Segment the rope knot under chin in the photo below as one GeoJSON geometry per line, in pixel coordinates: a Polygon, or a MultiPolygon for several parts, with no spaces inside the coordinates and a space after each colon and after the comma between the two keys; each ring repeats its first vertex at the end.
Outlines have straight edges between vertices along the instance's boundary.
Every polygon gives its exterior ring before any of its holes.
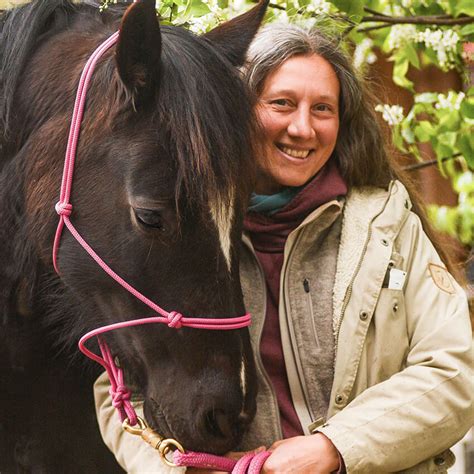
{"type": "Polygon", "coordinates": [[[112,405],[116,408],[121,408],[124,402],[130,400],[131,394],[127,387],[123,385],[118,385],[116,389],[114,391],[111,387],[109,391],[112,399],[112,405]]]}
{"type": "Polygon", "coordinates": [[[58,215],[62,216],[66,216],[68,217],[71,215],[72,211],[72,205],[68,203],[57,202],[55,206],[55,209],[58,215]]]}
{"type": "Polygon", "coordinates": [[[183,318],[183,315],[175,311],[173,311],[168,314],[168,327],[178,329],[182,327],[181,319],[183,318]]]}

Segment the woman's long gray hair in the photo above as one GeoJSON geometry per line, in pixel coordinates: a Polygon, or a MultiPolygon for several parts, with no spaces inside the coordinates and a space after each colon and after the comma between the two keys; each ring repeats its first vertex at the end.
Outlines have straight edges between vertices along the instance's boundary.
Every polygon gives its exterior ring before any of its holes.
{"type": "Polygon", "coordinates": [[[340,117],[340,127],[336,146],[333,155],[338,163],[340,171],[349,186],[373,185],[386,186],[393,177],[388,161],[384,137],[375,114],[373,100],[364,86],[363,81],[359,79],[348,57],[339,41],[326,35],[318,29],[283,23],[272,23],[261,29],[249,49],[246,64],[243,69],[244,74],[250,88],[256,96],[260,95],[267,77],[289,58],[300,55],[316,54],[327,60],[334,69],[339,80],[341,93],[339,109],[340,117]]]}
{"type": "Polygon", "coordinates": [[[409,191],[413,206],[412,210],[420,217],[425,231],[450,271],[462,285],[465,280],[464,274],[453,262],[453,253],[440,238],[426,217],[422,200],[411,177],[407,175],[388,153],[389,145],[375,113],[376,98],[356,72],[348,55],[344,50],[344,44],[336,37],[329,36],[316,27],[308,27],[284,23],[271,23],[262,28],[250,46],[243,72],[251,91],[258,97],[262,92],[266,78],[286,60],[295,56],[315,54],[321,56],[331,64],[338,78],[340,85],[340,94],[339,107],[340,123],[337,141],[332,157],[336,159],[340,171],[349,187],[370,185],[386,188],[392,179],[400,179],[409,191]]]}

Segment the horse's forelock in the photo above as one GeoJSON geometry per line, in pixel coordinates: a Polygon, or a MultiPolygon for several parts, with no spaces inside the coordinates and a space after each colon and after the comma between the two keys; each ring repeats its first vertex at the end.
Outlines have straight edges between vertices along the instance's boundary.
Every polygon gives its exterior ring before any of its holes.
{"type": "Polygon", "coordinates": [[[177,190],[183,186],[189,199],[207,206],[215,223],[225,258],[230,266],[230,232],[236,205],[241,204],[252,176],[242,176],[242,170],[251,170],[253,158],[251,138],[254,117],[251,104],[247,97],[247,92],[235,69],[212,48],[209,43],[187,32],[177,29],[163,28],[162,78],[160,87],[159,104],[161,123],[166,126],[176,151],[178,174],[177,190]]]}

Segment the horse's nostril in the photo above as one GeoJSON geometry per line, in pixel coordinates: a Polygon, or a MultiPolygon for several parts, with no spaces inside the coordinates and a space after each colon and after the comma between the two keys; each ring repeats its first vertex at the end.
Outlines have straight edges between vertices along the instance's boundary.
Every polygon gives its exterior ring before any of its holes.
{"type": "Polygon", "coordinates": [[[228,439],[235,436],[235,430],[237,427],[232,424],[228,416],[221,410],[212,410],[207,413],[205,421],[207,430],[215,437],[224,438],[228,439]]]}

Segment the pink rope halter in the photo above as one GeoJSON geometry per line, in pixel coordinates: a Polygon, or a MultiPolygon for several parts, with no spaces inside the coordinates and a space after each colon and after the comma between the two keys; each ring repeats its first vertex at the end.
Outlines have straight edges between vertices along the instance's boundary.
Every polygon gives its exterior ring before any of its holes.
{"type": "MultiPolygon", "coordinates": [[[[83,70],[77,91],[66,151],[59,201],[55,206],[59,219],[53,246],[53,263],[55,270],[59,275],[57,256],[64,224],[76,240],[106,273],[125,289],[161,316],[155,316],[111,324],[88,332],[79,340],[79,348],[84,354],[104,367],[109,377],[111,385],[110,391],[113,405],[119,412],[121,420],[128,419],[130,426],[137,424],[138,418],[130,401],[131,394],[124,382],[123,371],[115,363],[114,358],[105,341],[101,339],[100,335],[112,330],[141,325],[159,323],[166,323],[168,327],[178,329],[182,327],[216,330],[231,330],[249,326],[252,317],[248,313],[241,317],[208,319],[204,318],[187,318],[176,311],[168,312],[149,299],[128,283],[106,264],[80,234],[70,220],[73,208],[70,202],[76,152],[86,100],[86,94],[93,71],[101,56],[117,42],[120,33],[116,32],[100,45],[89,58],[83,70]],[[102,357],[89,350],[85,345],[87,341],[97,336],[102,357]]],[[[257,467],[259,472],[258,459],[263,459],[262,453],[247,461],[241,460],[237,462],[228,459],[201,453],[182,453],[175,451],[174,456],[175,465],[199,467],[213,467],[230,472],[237,466],[245,466],[245,470],[233,471],[245,473],[252,464],[257,467]]]]}

